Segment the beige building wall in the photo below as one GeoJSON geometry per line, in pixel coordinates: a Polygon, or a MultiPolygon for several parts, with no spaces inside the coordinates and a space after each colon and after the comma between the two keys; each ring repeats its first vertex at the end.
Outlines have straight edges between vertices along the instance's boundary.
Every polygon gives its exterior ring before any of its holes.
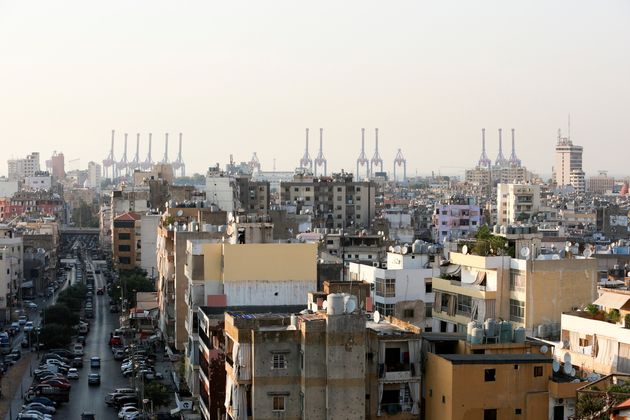
{"type": "Polygon", "coordinates": [[[427,361],[426,369],[426,419],[472,419],[484,419],[484,409],[497,409],[497,419],[545,419],[548,415],[549,394],[548,390],[549,378],[552,372],[551,360],[523,363],[493,363],[490,357],[488,363],[469,363],[455,364],[441,356],[429,353],[427,361]],[[485,369],[495,369],[495,381],[485,381],[485,369]],[[535,376],[534,371],[535,367],[540,367],[542,371],[540,376],[535,376]],[[516,412],[520,409],[520,415],[516,412]]]}

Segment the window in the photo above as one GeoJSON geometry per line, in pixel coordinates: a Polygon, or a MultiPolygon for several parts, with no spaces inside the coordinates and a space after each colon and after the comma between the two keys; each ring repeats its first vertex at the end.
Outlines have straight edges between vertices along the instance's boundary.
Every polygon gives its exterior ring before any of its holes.
{"type": "Polygon", "coordinates": [[[543,366],[535,366],[534,369],[534,377],[539,377],[543,376],[543,366]]]}
{"type": "Polygon", "coordinates": [[[432,293],[432,281],[426,281],[425,279],[425,293],[432,293]]]}
{"type": "Polygon", "coordinates": [[[403,312],[403,317],[406,318],[413,318],[414,316],[414,310],[412,309],[404,309],[403,312]]]}
{"type": "Polygon", "coordinates": [[[272,369],[286,369],[287,367],[287,363],[285,354],[273,354],[272,361],[272,369]]]}
{"type": "Polygon", "coordinates": [[[484,415],[483,420],[496,420],[497,418],[497,409],[484,409],[484,415]]]}
{"type": "Polygon", "coordinates": [[[395,288],[395,279],[386,279],[376,278],[376,295],[382,297],[395,297],[396,293],[395,288]]]}
{"type": "Polygon", "coordinates": [[[118,235],[118,239],[121,240],[130,240],[130,233],[119,233],[118,235]]]}
{"type": "Polygon", "coordinates": [[[496,370],[494,369],[485,369],[484,372],[484,378],[485,382],[492,382],[496,380],[496,370]]]}
{"type": "Polygon", "coordinates": [[[458,295],[457,298],[457,314],[466,316],[471,315],[472,311],[472,297],[463,295],[458,295]]]}
{"type": "Polygon", "coordinates": [[[521,301],[513,299],[510,299],[510,321],[518,322],[523,323],[524,321],[525,307],[524,309],[525,303],[521,301]]]}
{"type": "Polygon", "coordinates": [[[383,316],[390,316],[394,315],[394,305],[392,304],[384,304],[376,301],[375,306],[376,310],[383,316]]]}
{"type": "Polygon", "coordinates": [[[121,252],[130,252],[130,245],[119,245],[118,247],[118,251],[121,252]]]}
{"type": "Polygon", "coordinates": [[[520,271],[516,270],[510,270],[510,291],[525,292],[525,278],[524,274],[520,271]]]}
{"type": "Polygon", "coordinates": [[[432,303],[425,303],[425,318],[430,318],[432,317],[432,313],[433,305],[432,303]]]}
{"type": "Polygon", "coordinates": [[[516,408],[515,411],[515,415],[521,415],[522,413],[522,409],[520,408],[516,408]]]}
{"type": "Polygon", "coordinates": [[[119,263],[122,264],[130,264],[131,262],[130,257],[119,257],[119,263]]]}
{"type": "Polygon", "coordinates": [[[273,396],[273,404],[272,411],[285,411],[285,397],[283,396],[273,396]]]}

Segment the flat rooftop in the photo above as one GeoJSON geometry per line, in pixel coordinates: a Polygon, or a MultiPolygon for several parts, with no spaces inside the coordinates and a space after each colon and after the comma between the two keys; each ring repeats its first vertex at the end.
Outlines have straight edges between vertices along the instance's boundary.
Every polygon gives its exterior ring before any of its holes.
{"type": "Polygon", "coordinates": [[[510,364],[543,363],[552,363],[552,357],[550,356],[539,354],[442,354],[438,356],[450,361],[453,364],[510,364]]]}

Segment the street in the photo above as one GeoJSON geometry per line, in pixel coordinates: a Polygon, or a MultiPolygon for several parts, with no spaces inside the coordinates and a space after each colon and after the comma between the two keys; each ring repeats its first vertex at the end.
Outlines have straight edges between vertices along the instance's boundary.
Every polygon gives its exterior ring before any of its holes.
{"type": "MultiPolygon", "coordinates": [[[[115,409],[107,406],[104,402],[104,398],[107,392],[111,392],[115,388],[129,386],[129,381],[120,374],[120,362],[115,361],[108,344],[109,333],[118,327],[118,314],[110,314],[108,308],[109,295],[95,295],[94,304],[95,315],[90,324],[90,331],[86,339],[86,344],[84,348],[84,367],[79,369],[80,379],[72,382],[72,388],[69,402],[62,405],[54,418],[69,420],[80,419],[80,414],[85,411],[93,412],[98,420],[117,418],[115,409]],[[90,372],[89,359],[93,356],[99,356],[101,360],[101,368],[97,370],[101,375],[101,386],[89,386],[87,382],[87,376],[90,372]]],[[[102,274],[95,274],[95,289],[106,286],[102,274]]],[[[88,261],[88,271],[91,265],[88,261]]]]}

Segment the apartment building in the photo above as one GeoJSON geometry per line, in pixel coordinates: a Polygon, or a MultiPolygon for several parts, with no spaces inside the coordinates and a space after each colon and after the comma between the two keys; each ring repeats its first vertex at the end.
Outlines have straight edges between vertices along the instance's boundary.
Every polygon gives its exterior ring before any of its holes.
{"type": "MultiPolygon", "coordinates": [[[[394,419],[414,419],[420,415],[421,351],[420,330],[393,319],[384,320],[378,323],[366,321],[365,315],[349,306],[343,295],[329,294],[327,311],[298,315],[270,313],[264,314],[229,312],[225,315],[225,362],[226,378],[225,405],[228,419],[266,419],[279,418],[327,419],[332,418],[361,419],[382,416],[394,419]]],[[[201,411],[205,418],[210,418],[205,399],[214,397],[201,394],[200,399],[201,411]]],[[[208,389],[207,376],[203,367],[200,371],[201,389],[208,389]]],[[[203,361],[207,346],[205,338],[201,343],[203,361]]]]}
{"type": "Polygon", "coordinates": [[[113,219],[112,239],[112,252],[114,265],[117,269],[124,270],[131,270],[138,266],[142,256],[141,245],[141,218],[140,214],[133,212],[127,212],[118,216],[113,219]]]}
{"type": "Polygon", "coordinates": [[[169,207],[162,215],[159,223],[156,250],[157,275],[156,284],[158,292],[159,326],[169,346],[179,350],[183,350],[188,339],[185,327],[188,312],[186,303],[187,287],[187,280],[185,276],[186,250],[186,240],[191,239],[213,238],[220,239],[229,237],[226,231],[226,212],[214,208],[200,207],[169,207]]]}
{"type": "Polygon", "coordinates": [[[90,161],[88,164],[88,187],[100,191],[101,187],[102,177],[102,166],[96,162],[90,161]]]}
{"type": "Polygon", "coordinates": [[[497,224],[502,225],[514,224],[518,222],[530,220],[533,216],[537,214],[540,208],[540,186],[532,184],[498,184],[497,189],[497,224]]]}
{"type": "Polygon", "coordinates": [[[321,228],[335,228],[339,229],[368,227],[372,225],[372,220],[375,216],[376,184],[372,182],[354,182],[352,174],[342,173],[335,174],[331,177],[316,177],[306,174],[297,174],[291,182],[282,182],[281,187],[281,203],[286,204],[295,204],[300,212],[311,213],[314,217],[314,226],[321,228]]]}
{"type": "MultiPolygon", "coordinates": [[[[12,181],[5,177],[0,177],[0,198],[4,198],[11,197],[18,191],[18,181],[12,181]]],[[[0,207],[0,214],[4,213],[4,209],[0,207]]]]}
{"type": "Polygon", "coordinates": [[[45,171],[37,171],[32,175],[24,177],[24,181],[23,188],[27,190],[37,191],[38,190],[44,190],[46,191],[52,189],[52,177],[49,172],[45,171]]]}
{"type": "MultiPolygon", "coordinates": [[[[346,267],[353,262],[359,263],[380,264],[385,261],[387,254],[386,243],[382,235],[360,233],[356,234],[350,234],[343,232],[326,233],[324,240],[325,242],[325,249],[330,255],[339,257],[343,262],[346,267]]],[[[380,266],[385,267],[381,264],[380,266]]]]}
{"type": "Polygon", "coordinates": [[[64,154],[60,153],[54,152],[50,159],[46,161],[46,168],[52,175],[56,180],[60,180],[65,178],[65,161],[64,154]]]}
{"type": "Polygon", "coordinates": [[[209,169],[206,175],[206,185],[205,189],[206,197],[209,203],[216,206],[221,210],[228,212],[232,212],[237,208],[238,186],[234,177],[221,170],[218,165],[209,169]]]}
{"type": "Polygon", "coordinates": [[[584,178],[582,170],[582,160],[583,148],[582,146],[574,145],[569,137],[562,137],[561,133],[559,130],[555,151],[554,181],[558,187],[570,186],[577,187],[572,182],[571,177],[580,172],[582,173],[582,182],[584,178]]]}
{"type": "Polygon", "coordinates": [[[615,181],[614,177],[609,177],[607,171],[599,171],[598,175],[587,178],[586,183],[586,191],[592,193],[597,194],[601,194],[612,193],[615,185],[615,181]]]}
{"type": "Polygon", "coordinates": [[[23,266],[24,262],[23,249],[23,238],[15,236],[13,229],[6,227],[0,226],[0,319],[5,323],[11,320],[11,309],[17,302],[23,283],[23,266]]]}
{"type": "Polygon", "coordinates": [[[482,213],[480,207],[475,204],[455,204],[447,203],[437,205],[433,216],[432,223],[433,224],[432,231],[433,238],[436,242],[441,243],[446,239],[451,240],[472,237],[478,229],[482,222],[482,213]]]}
{"type": "Polygon", "coordinates": [[[559,324],[562,312],[585,306],[596,298],[597,264],[596,259],[555,253],[544,254],[537,245],[515,247],[518,253],[528,257],[513,258],[509,256],[490,256],[468,255],[450,252],[450,265],[443,267],[441,278],[434,277],[432,286],[435,298],[433,309],[433,331],[451,332],[456,331],[465,331],[465,326],[471,319],[482,322],[489,318],[502,318],[524,327],[529,334],[548,338],[559,333],[559,324]]]}
{"type": "Polygon", "coordinates": [[[369,283],[373,291],[371,299],[375,310],[384,316],[392,316],[430,331],[433,327],[431,318],[434,299],[432,284],[433,277],[439,274],[439,270],[431,267],[434,256],[429,253],[428,244],[418,241],[413,245],[404,250],[400,248],[387,253],[386,268],[362,263],[349,263],[349,280],[353,282],[364,282],[369,283]]]}
{"type": "Polygon", "coordinates": [[[238,201],[240,210],[247,214],[267,215],[270,207],[271,196],[270,195],[270,184],[266,181],[252,181],[249,176],[241,176],[236,178],[236,183],[238,187],[238,201]]]}
{"type": "Polygon", "coordinates": [[[40,165],[40,156],[39,152],[33,152],[22,159],[11,159],[7,161],[8,167],[8,179],[15,181],[22,181],[25,177],[32,176],[37,172],[41,170],[40,165]]]}
{"type": "Polygon", "coordinates": [[[54,217],[58,220],[65,220],[65,208],[63,199],[58,194],[48,191],[19,191],[10,197],[4,198],[0,198],[0,209],[5,209],[0,214],[0,219],[9,220],[24,215],[38,217],[54,217]]]}

